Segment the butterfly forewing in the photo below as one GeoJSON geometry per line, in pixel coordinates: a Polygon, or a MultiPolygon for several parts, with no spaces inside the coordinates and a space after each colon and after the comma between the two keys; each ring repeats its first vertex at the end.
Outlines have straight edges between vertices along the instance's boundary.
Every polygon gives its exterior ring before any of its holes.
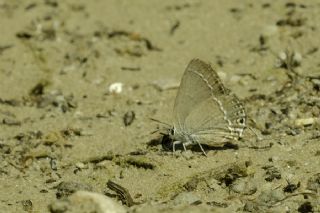
{"type": "MultiPolygon", "coordinates": [[[[210,91],[206,83],[200,75],[208,77],[208,81],[215,82],[217,78],[212,71],[211,67],[201,61],[197,59],[193,59],[189,64],[186,69],[182,78],[178,92],[176,98],[174,108],[174,124],[177,128],[181,124],[183,124],[185,119],[186,119],[190,112],[194,109],[195,105],[199,105],[203,101],[207,100],[211,96],[210,91]]],[[[214,89],[222,94],[224,93],[224,88],[220,86],[220,82],[215,84],[216,88],[214,89]]]]}

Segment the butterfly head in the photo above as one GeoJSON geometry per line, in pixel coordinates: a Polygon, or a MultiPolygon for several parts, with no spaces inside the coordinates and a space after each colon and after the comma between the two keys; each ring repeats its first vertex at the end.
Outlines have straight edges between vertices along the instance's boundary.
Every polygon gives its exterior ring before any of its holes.
{"type": "Polygon", "coordinates": [[[173,128],[168,128],[166,133],[164,133],[162,139],[161,143],[164,150],[171,151],[172,151],[173,143],[175,140],[174,132],[174,128],[172,127],[173,128]]]}
{"type": "Polygon", "coordinates": [[[179,133],[175,127],[171,127],[173,128],[169,128],[167,131],[168,138],[172,141],[171,142],[177,141],[181,141],[182,139],[182,134],[179,134],[179,133]]]}
{"type": "Polygon", "coordinates": [[[175,139],[176,133],[176,129],[173,127],[172,127],[167,130],[168,132],[167,133],[170,139],[173,140],[175,139]]]}

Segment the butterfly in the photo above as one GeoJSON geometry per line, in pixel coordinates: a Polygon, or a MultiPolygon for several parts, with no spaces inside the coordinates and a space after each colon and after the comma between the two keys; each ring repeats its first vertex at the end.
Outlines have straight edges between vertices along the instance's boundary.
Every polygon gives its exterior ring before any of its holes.
{"type": "Polygon", "coordinates": [[[244,106],[238,98],[228,89],[224,87],[221,80],[210,64],[204,62],[198,59],[192,59],[188,65],[184,73],[176,97],[173,112],[173,128],[170,129],[168,136],[173,142],[173,152],[177,144],[181,144],[186,152],[187,145],[198,144],[205,155],[206,155],[201,143],[212,145],[222,145],[231,140],[237,140],[241,138],[246,127],[246,112],[244,106]]]}

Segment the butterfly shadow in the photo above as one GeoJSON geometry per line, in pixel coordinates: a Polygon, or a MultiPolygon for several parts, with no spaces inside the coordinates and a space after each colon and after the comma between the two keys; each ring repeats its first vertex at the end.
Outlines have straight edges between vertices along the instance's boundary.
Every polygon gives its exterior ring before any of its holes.
{"type": "MultiPolygon", "coordinates": [[[[212,151],[230,150],[230,149],[234,150],[238,150],[239,148],[239,146],[238,145],[227,142],[222,146],[213,146],[206,144],[201,144],[201,145],[205,151],[212,151]]],[[[166,151],[173,151],[173,143],[174,141],[169,137],[170,136],[166,134],[162,136],[161,142],[162,148],[166,151]]],[[[199,152],[203,153],[203,152],[198,144],[192,144],[194,145],[189,145],[188,148],[189,149],[194,152],[199,152]]],[[[183,151],[184,149],[182,144],[176,144],[175,147],[176,150],[181,150],[183,151]]]]}
{"type": "MultiPolygon", "coordinates": [[[[274,144],[273,143],[263,144],[259,144],[263,141],[266,141],[274,139],[278,139],[276,138],[261,138],[261,136],[259,136],[254,132],[253,131],[254,134],[249,136],[247,139],[247,137],[239,139],[238,141],[242,141],[242,143],[237,144],[230,142],[225,142],[224,144],[218,145],[212,146],[214,145],[209,145],[204,143],[200,143],[202,147],[205,151],[213,151],[234,150],[238,150],[242,148],[246,148],[260,150],[270,149],[274,144]],[[252,136],[255,136],[256,140],[252,141],[252,136]],[[251,144],[255,142],[255,145],[251,144]],[[257,142],[261,142],[259,143],[257,145],[257,142]]],[[[174,141],[170,138],[169,134],[161,132],[157,137],[147,142],[147,147],[151,148],[154,147],[161,145],[164,151],[173,152],[173,143],[174,141]]],[[[188,150],[190,150],[194,152],[203,152],[198,144],[193,144],[188,146],[188,150]]],[[[181,144],[176,144],[175,146],[175,150],[179,150],[184,151],[183,145],[181,144]]],[[[252,128],[248,128],[251,129],[252,131],[252,128]]]]}
{"type": "MultiPolygon", "coordinates": [[[[172,129],[170,125],[166,123],[156,119],[152,118],[149,119],[151,120],[166,126],[166,127],[162,129],[158,129],[150,134],[153,134],[157,132],[161,134],[157,137],[153,139],[152,139],[148,142],[147,143],[147,147],[151,148],[154,147],[161,145],[163,150],[166,151],[173,152],[173,145],[174,141],[172,139],[169,135],[168,132],[172,131],[172,129]]],[[[229,142],[224,142],[223,144],[216,146],[200,143],[201,147],[197,144],[192,144],[188,145],[188,149],[194,152],[202,152],[203,154],[203,149],[202,151],[201,146],[205,151],[211,151],[234,150],[238,150],[239,146],[236,144],[229,142]]],[[[178,144],[175,144],[175,150],[180,150],[184,151],[184,147],[183,147],[182,143],[178,144]]]]}

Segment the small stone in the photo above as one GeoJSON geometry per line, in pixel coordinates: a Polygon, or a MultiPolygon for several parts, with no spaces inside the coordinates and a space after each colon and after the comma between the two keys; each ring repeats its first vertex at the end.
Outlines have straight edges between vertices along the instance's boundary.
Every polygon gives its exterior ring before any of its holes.
{"type": "Polygon", "coordinates": [[[211,178],[205,182],[207,183],[207,184],[209,188],[215,191],[220,190],[221,188],[221,184],[220,186],[219,181],[213,178],[211,178]]]}
{"type": "Polygon", "coordinates": [[[80,130],[78,135],[81,136],[90,136],[94,135],[94,133],[90,131],[86,130],[80,130]]]}
{"type": "Polygon", "coordinates": [[[192,159],[193,157],[194,159],[194,156],[191,150],[186,150],[188,151],[184,151],[181,153],[184,158],[188,160],[192,159]]]}
{"type": "Polygon", "coordinates": [[[17,126],[21,125],[21,122],[18,120],[11,118],[4,118],[2,122],[4,124],[10,126],[17,126]]]}
{"type": "Polygon", "coordinates": [[[261,212],[261,207],[262,207],[259,203],[252,201],[246,201],[243,209],[246,212],[261,212]]]}
{"type": "Polygon", "coordinates": [[[92,192],[84,191],[78,191],[67,198],[60,200],[55,201],[49,205],[49,209],[51,213],[67,213],[71,212],[84,213],[92,212],[107,213],[123,213],[127,212],[125,208],[110,198],[101,194],[92,192]]]}
{"type": "Polygon", "coordinates": [[[57,164],[57,159],[51,158],[50,161],[50,166],[52,170],[57,171],[57,167],[58,169],[57,164]]]}
{"type": "Polygon", "coordinates": [[[295,121],[295,125],[299,127],[304,126],[309,126],[317,122],[319,122],[319,119],[314,117],[310,117],[312,118],[306,118],[296,119],[295,121]]]}
{"type": "Polygon", "coordinates": [[[262,168],[265,170],[266,170],[266,175],[265,180],[269,182],[270,182],[276,179],[281,179],[281,173],[279,168],[272,166],[266,166],[262,168]]]}
{"type": "Polygon", "coordinates": [[[88,165],[81,162],[78,162],[74,165],[79,169],[87,169],[88,167],[88,165]]]}
{"type": "Polygon", "coordinates": [[[32,212],[33,208],[33,204],[31,200],[23,200],[22,202],[21,200],[22,207],[23,205],[23,210],[28,212],[32,212]]]}
{"type": "Polygon", "coordinates": [[[90,185],[78,182],[73,182],[69,181],[71,182],[61,182],[57,187],[57,191],[56,195],[58,199],[62,198],[67,197],[72,194],[76,192],[77,191],[93,191],[93,189],[90,185]]]}
{"type": "Polygon", "coordinates": [[[217,73],[220,78],[224,81],[227,79],[227,74],[226,73],[222,71],[218,71],[217,73]]]}
{"type": "Polygon", "coordinates": [[[108,92],[112,94],[120,94],[122,92],[123,88],[123,83],[119,82],[114,82],[116,83],[112,83],[109,87],[108,92]]]}
{"type": "Polygon", "coordinates": [[[192,192],[183,192],[179,194],[174,198],[173,202],[175,206],[176,205],[190,205],[197,202],[201,201],[201,200],[197,195],[192,192]]]}
{"type": "Polygon", "coordinates": [[[157,90],[162,91],[171,89],[175,89],[179,87],[179,82],[175,81],[172,79],[161,79],[159,80],[153,81],[152,84],[157,90]]]}
{"type": "Polygon", "coordinates": [[[125,126],[128,126],[132,124],[135,119],[135,115],[134,111],[129,111],[124,115],[123,119],[125,126]]]}
{"type": "Polygon", "coordinates": [[[293,56],[293,61],[296,65],[300,65],[302,61],[302,57],[301,53],[297,52],[295,52],[293,56]]]}
{"type": "Polygon", "coordinates": [[[238,179],[230,186],[230,189],[235,192],[244,195],[250,195],[254,194],[257,190],[257,188],[255,184],[254,184],[250,181],[246,180],[238,179]]]}
{"type": "Polygon", "coordinates": [[[307,185],[307,189],[312,191],[317,192],[319,193],[320,191],[320,173],[316,174],[308,179],[307,185]]]}
{"type": "Polygon", "coordinates": [[[314,90],[315,88],[318,92],[320,89],[320,79],[312,79],[311,81],[314,85],[314,90]]]}
{"type": "Polygon", "coordinates": [[[239,75],[234,75],[230,78],[230,82],[235,83],[236,83],[240,82],[241,78],[239,75]]]}
{"type": "Polygon", "coordinates": [[[279,190],[266,190],[262,192],[261,193],[257,198],[257,202],[261,203],[262,204],[274,204],[282,200],[286,197],[284,193],[281,189],[277,189],[279,190]]]}
{"type": "Polygon", "coordinates": [[[287,59],[287,55],[286,52],[282,51],[278,54],[278,56],[279,60],[284,61],[287,59]]]}

